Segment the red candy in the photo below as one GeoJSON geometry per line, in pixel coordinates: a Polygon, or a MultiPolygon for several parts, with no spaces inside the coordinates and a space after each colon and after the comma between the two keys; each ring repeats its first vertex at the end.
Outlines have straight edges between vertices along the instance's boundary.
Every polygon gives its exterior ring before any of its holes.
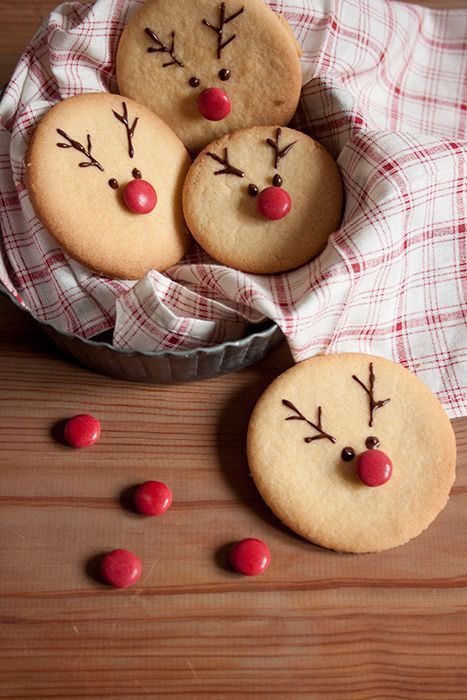
{"type": "Polygon", "coordinates": [[[124,549],[117,549],[107,553],[102,560],[100,569],[103,580],[110,585],[119,588],[125,588],[137,582],[141,575],[142,568],[140,559],[136,555],[129,551],[124,549]]]}
{"type": "Polygon", "coordinates": [[[141,179],[133,179],[125,187],[123,193],[124,200],[127,206],[133,213],[144,214],[150,213],[155,208],[157,201],[157,195],[155,190],[149,182],[141,179]]]}
{"type": "Polygon", "coordinates": [[[230,561],[234,569],[239,573],[249,576],[257,575],[263,573],[268,567],[270,563],[270,553],[266,544],[260,540],[252,538],[247,538],[236,543],[232,549],[230,555],[230,561]]]}
{"type": "Polygon", "coordinates": [[[172,493],[168,486],[161,482],[155,481],[147,481],[139,486],[136,490],[134,496],[134,500],[136,508],[140,513],[150,516],[159,516],[165,513],[172,503],[172,493]]]}
{"type": "Polygon", "coordinates": [[[379,486],[384,484],[391,478],[392,472],[392,463],[385,453],[376,449],[371,449],[364,452],[358,457],[357,466],[357,473],[362,482],[368,486],[373,487],[379,486]]]}
{"type": "Polygon", "coordinates": [[[64,429],[64,438],[68,444],[73,447],[82,448],[87,447],[95,443],[99,439],[101,431],[100,423],[94,416],[87,414],[81,414],[73,417],[66,422],[64,429]]]}
{"type": "Polygon", "coordinates": [[[197,102],[198,109],[202,116],[211,121],[220,121],[229,115],[231,111],[231,103],[226,93],[221,88],[208,88],[199,95],[197,102]]]}
{"type": "Polygon", "coordinates": [[[261,191],[257,199],[257,207],[259,212],[266,218],[272,220],[277,220],[286,216],[290,211],[292,202],[290,196],[287,191],[280,187],[274,186],[270,186],[261,191]]]}

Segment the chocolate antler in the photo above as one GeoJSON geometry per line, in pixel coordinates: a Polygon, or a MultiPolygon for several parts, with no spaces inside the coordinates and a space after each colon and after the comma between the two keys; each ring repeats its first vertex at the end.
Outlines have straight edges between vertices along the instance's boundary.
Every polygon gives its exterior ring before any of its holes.
{"type": "Polygon", "coordinates": [[[85,168],[94,166],[104,172],[104,169],[98,161],[91,155],[92,147],[91,138],[89,134],[87,134],[87,149],[81,144],[67,135],[63,130],[56,128],[57,133],[68,141],[68,143],[56,143],[57,147],[64,148],[73,148],[86,156],[90,160],[87,162],[83,162],[79,163],[79,167],[85,168]]]}
{"type": "Polygon", "coordinates": [[[369,363],[369,390],[356,375],[352,375],[352,377],[364,390],[368,394],[369,398],[370,417],[369,426],[372,427],[373,423],[373,415],[375,410],[382,407],[390,401],[390,397],[384,400],[376,401],[374,398],[374,385],[375,377],[373,369],[373,363],[369,363]]]}
{"type": "Polygon", "coordinates": [[[275,153],[275,157],[274,166],[277,170],[279,163],[280,159],[285,157],[297,141],[292,142],[280,150],[279,143],[281,138],[282,132],[281,128],[278,128],[276,132],[276,137],[274,142],[271,138],[267,138],[267,143],[274,149],[275,153]]]}
{"type": "Polygon", "coordinates": [[[180,67],[184,67],[184,63],[179,60],[176,56],[174,51],[175,37],[175,33],[173,30],[171,33],[171,46],[169,47],[165,45],[154,31],[146,27],[144,31],[159,47],[159,48],[150,47],[146,49],[148,53],[157,52],[168,53],[172,59],[172,61],[163,64],[163,68],[171,66],[176,64],[180,66],[180,67]]]}
{"type": "Polygon", "coordinates": [[[227,174],[232,174],[242,178],[244,177],[244,172],[236,168],[230,164],[228,157],[228,149],[224,147],[224,159],[214,153],[208,152],[207,155],[226,167],[222,170],[215,171],[214,175],[227,174]]]}
{"type": "Polygon", "coordinates": [[[225,16],[225,9],[226,3],[222,1],[220,8],[219,26],[217,28],[205,19],[201,20],[203,24],[217,33],[217,58],[221,59],[222,50],[231,42],[236,38],[236,34],[232,35],[230,38],[223,42],[223,37],[224,25],[232,21],[237,17],[244,12],[244,6],[234,14],[227,18],[225,16]]]}
{"type": "Polygon", "coordinates": [[[307,419],[290,401],[283,399],[282,404],[294,411],[297,415],[288,416],[285,420],[299,420],[304,421],[320,433],[319,435],[304,438],[305,443],[310,443],[315,440],[327,439],[334,443],[336,442],[336,439],[322,429],[322,424],[321,420],[322,412],[321,406],[318,407],[318,423],[315,424],[307,419]]]}
{"type": "Polygon", "coordinates": [[[128,111],[126,103],[122,101],[123,115],[118,114],[115,110],[112,110],[114,115],[118,120],[124,124],[126,130],[128,142],[129,155],[132,159],[134,155],[134,150],[132,141],[133,137],[139,118],[136,117],[131,127],[129,126],[128,115],[128,111]]]}

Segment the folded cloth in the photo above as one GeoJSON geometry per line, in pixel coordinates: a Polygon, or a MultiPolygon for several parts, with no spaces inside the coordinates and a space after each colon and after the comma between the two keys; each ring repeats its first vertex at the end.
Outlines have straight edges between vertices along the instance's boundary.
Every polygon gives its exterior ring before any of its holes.
{"type": "Polygon", "coordinates": [[[115,54],[122,28],[143,0],[98,0],[93,4],[67,1],[50,14],[25,51],[0,102],[0,282],[40,319],[87,338],[113,327],[115,346],[147,351],[209,345],[240,336],[246,323],[271,318],[282,328],[296,362],[318,353],[353,351],[376,353],[406,365],[431,387],[452,417],[467,414],[466,373],[467,337],[462,283],[465,279],[465,192],[466,54],[466,10],[434,10],[382,0],[299,0],[268,3],[285,16],[303,49],[303,92],[293,126],[305,131],[325,145],[339,162],[347,200],[341,228],[331,236],[326,249],[313,261],[289,273],[262,276],[242,273],[217,264],[195,245],[181,262],[163,274],[151,271],[139,283],[101,278],[68,257],[37,220],[26,191],[24,159],[30,135],[41,116],[58,100],[87,91],[116,91],[115,54]]]}

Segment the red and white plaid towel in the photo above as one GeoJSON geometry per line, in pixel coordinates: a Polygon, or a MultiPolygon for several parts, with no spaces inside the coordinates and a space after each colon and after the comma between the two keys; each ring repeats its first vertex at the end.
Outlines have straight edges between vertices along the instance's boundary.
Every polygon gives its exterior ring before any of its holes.
{"type": "Polygon", "coordinates": [[[464,301],[466,206],[465,189],[466,57],[466,11],[429,10],[384,0],[290,0],[269,3],[288,19],[303,49],[303,94],[294,124],[322,142],[338,160],[347,193],[343,223],[318,259],[292,272],[270,276],[244,274],[214,263],[196,246],[182,262],[163,275],[153,272],[137,283],[101,279],[67,257],[39,223],[25,189],[24,156],[32,129],[47,109],[58,100],[86,91],[116,91],[114,59],[121,30],[142,0],[97,0],[93,6],[83,2],[66,2],[54,11],[25,50],[0,104],[0,225],[2,233],[0,279],[11,292],[19,295],[38,318],[50,321],[57,327],[88,337],[113,327],[115,346],[145,350],[184,348],[212,344],[242,334],[245,322],[269,317],[281,325],[296,361],[321,352],[358,351],[379,354],[406,365],[431,387],[452,417],[466,414],[466,334],[464,301]]]}

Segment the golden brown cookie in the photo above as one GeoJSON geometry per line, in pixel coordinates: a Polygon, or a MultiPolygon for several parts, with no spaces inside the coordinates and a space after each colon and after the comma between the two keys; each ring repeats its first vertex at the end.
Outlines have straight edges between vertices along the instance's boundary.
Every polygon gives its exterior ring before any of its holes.
{"type": "Polygon", "coordinates": [[[224,264],[246,272],[259,273],[273,273],[290,269],[305,263],[323,249],[329,236],[339,226],[343,201],[342,184],[337,166],[327,151],[318,143],[303,133],[287,128],[264,126],[241,130],[223,137],[205,148],[193,163],[186,180],[183,193],[183,207],[187,224],[197,242],[214,258],[224,264]]]}
{"type": "Polygon", "coordinates": [[[385,550],[402,544],[421,533],[445,506],[455,477],[456,448],[454,434],[450,422],[438,401],[423,383],[402,366],[379,357],[362,354],[345,353],[318,356],[300,363],[279,376],[266,390],[255,407],[248,429],[248,457],[251,473],[264,500],[283,522],[302,536],[322,546],[344,552],[369,552],[385,550]]]}
{"type": "Polygon", "coordinates": [[[90,93],[70,98],[59,103],[47,112],[34,132],[27,156],[27,186],[37,216],[70,256],[99,273],[113,278],[139,279],[150,269],[162,271],[176,263],[186,252],[190,239],[184,223],[181,202],[183,181],[191,162],[185,147],[171,129],[147,108],[121,96],[105,93],[90,93]]]}
{"type": "Polygon", "coordinates": [[[193,153],[197,153],[207,144],[228,132],[252,125],[271,124],[287,124],[295,112],[301,89],[300,49],[285,20],[270,10],[262,0],[199,0],[189,3],[184,0],[148,0],[132,18],[121,36],[117,56],[117,78],[120,92],[146,105],[169,124],[193,153]]]}

